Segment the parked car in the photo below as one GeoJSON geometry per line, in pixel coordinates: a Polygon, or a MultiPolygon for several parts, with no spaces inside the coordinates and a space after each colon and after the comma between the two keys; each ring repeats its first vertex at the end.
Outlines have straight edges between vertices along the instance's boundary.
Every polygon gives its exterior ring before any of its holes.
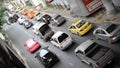
{"type": "Polygon", "coordinates": [[[33,33],[35,33],[37,36],[39,33],[40,23],[35,23],[37,24],[33,25],[32,29],[33,33]]]}
{"type": "Polygon", "coordinates": [[[27,20],[25,21],[24,22],[24,26],[27,30],[28,29],[32,26],[33,26],[33,23],[28,20],[27,20]]]}
{"type": "Polygon", "coordinates": [[[47,48],[42,48],[44,49],[39,50],[35,57],[36,58],[46,67],[44,68],[50,68],[51,67],[59,61],[58,57],[56,56],[57,55],[52,52],[47,48]]]}
{"type": "Polygon", "coordinates": [[[72,24],[68,29],[69,31],[75,34],[77,34],[81,36],[85,34],[90,30],[91,30],[92,26],[93,25],[89,22],[82,20],[78,20],[73,23],[72,24]]]}
{"type": "Polygon", "coordinates": [[[56,15],[52,17],[54,18],[51,19],[51,23],[56,26],[60,26],[62,24],[66,21],[65,17],[64,17],[60,15],[56,15]]]}
{"type": "Polygon", "coordinates": [[[18,18],[18,22],[21,26],[25,20],[25,17],[22,17],[22,16],[18,18]]]}
{"type": "Polygon", "coordinates": [[[23,15],[27,15],[29,12],[29,10],[28,9],[24,9],[22,12],[23,15]]]}
{"type": "Polygon", "coordinates": [[[31,19],[35,16],[35,12],[34,11],[30,11],[27,15],[29,19],[31,19]]]}
{"type": "Polygon", "coordinates": [[[100,26],[93,31],[93,35],[94,35],[96,39],[100,39],[110,42],[108,43],[112,43],[118,41],[120,38],[120,25],[114,24],[110,22],[106,22],[106,23],[100,26]]]}
{"type": "Polygon", "coordinates": [[[62,50],[64,50],[72,44],[73,40],[71,36],[66,33],[61,31],[57,31],[51,38],[51,43],[55,44],[54,45],[62,50]]]}
{"type": "Polygon", "coordinates": [[[14,16],[8,18],[8,20],[10,23],[14,23],[17,22],[17,21],[19,17],[17,14],[12,15],[14,16]]]}
{"type": "Polygon", "coordinates": [[[28,39],[25,43],[25,47],[29,50],[29,52],[33,53],[41,47],[39,42],[33,38],[28,39]]]}
{"type": "Polygon", "coordinates": [[[40,37],[45,41],[51,40],[50,39],[54,33],[54,32],[51,28],[50,26],[49,28],[49,25],[43,22],[41,22],[38,30],[39,32],[40,37]]]}
{"type": "Polygon", "coordinates": [[[35,19],[35,20],[39,21],[41,17],[41,13],[39,11],[37,14],[36,12],[35,19]]]}
{"type": "Polygon", "coordinates": [[[50,15],[47,14],[43,15],[40,19],[40,21],[44,22],[48,24],[50,23],[51,17],[50,15]]]}
{"type": "Polygon", "coordinates": [[[108,64],[113,60],[115,56],[112,50],[111,49],[97,43],[92,40],[88,40],[86,41],[81,44],[75,49],[75,53],[77,57],[79,57],[81,61],[92,66],[94,68],[102,68],[106,66],[108,64]]]}

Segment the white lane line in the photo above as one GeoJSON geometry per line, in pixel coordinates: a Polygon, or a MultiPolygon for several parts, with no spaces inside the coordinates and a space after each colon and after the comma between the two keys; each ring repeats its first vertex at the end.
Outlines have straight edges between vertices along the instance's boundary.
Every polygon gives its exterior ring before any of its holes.
{"type": "Polygon", "coordinates": [[[69,65],[73,67],[73,63],[68,63],[69,65]]]}

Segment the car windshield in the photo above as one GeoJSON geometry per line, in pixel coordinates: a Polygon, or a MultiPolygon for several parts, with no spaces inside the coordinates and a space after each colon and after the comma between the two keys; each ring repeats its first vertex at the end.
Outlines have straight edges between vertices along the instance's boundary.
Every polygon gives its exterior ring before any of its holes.
{"type": "Polygon", "coordinates": [[[106,30],[109,34],[110,33],[114,31],[117,27],[119,25],[113,24],[109,26],[106,30]]]}
{"type": "Polygon", "coordinates": [[[47,50],[43,49],[40,51],[40,57],[44,57],[48,52],[47,50]]]}
{"type": "Polygon", "coordinates": [[[86,23],[85,22],[83,19],[82,21],[80,21],[77,25],[76,24],[77,28],[79,28],[86,23]]]}
{"type": "Polygon", "coordinates": [[[31,47],[35,44],[37,43],[33,40],[31,39],[30,38],[27,42],[27,46],[30,47],[31,47]]]}
{"type": "Polygon", "coordinates": [[[62,35],[58,37],[58,39],[59,43],[60,43],[68,37],[69,36],[65,33],[62,33],[64,34],[60,34],[62,35]]]}
{"type": "Polygon", "coordinates": [[[44,35],[48,32],[49,28],[50,29],[48,25],[46,24],[42,26],[39,30],[43,36],[44,35]]]}

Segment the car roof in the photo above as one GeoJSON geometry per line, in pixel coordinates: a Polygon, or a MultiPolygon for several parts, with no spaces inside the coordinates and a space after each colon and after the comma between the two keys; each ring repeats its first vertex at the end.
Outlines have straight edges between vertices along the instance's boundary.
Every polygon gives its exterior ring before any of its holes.
{"type": "Polygon", "coordinates": [[[57,38],[63,33],[65,33],[61,31],[57,31],[52,37],[53,38],[57,38]]]}
{"type": "Polygon", "coordinates": [[[33,28],[37,28],[38,29],[44,25],[45,24],[47,23],[41,22],[40,23],[36,23],[33,27],[33,28]]]}
{"type": "Polygon", "coordinates": [[[97,28],[101,28],[106,30],[109,26],[113,24],[114,23],[109,22],[105,22],[107,23],[103,24],[97,28]]]}
{"type": "Polygon", "coordinates": [[[76,53],[78,50],[79,50],[83,52],[93,43],[95,42],[91,40],[88,40],[84,42],[78,46],[75,50],[76,53]]]}

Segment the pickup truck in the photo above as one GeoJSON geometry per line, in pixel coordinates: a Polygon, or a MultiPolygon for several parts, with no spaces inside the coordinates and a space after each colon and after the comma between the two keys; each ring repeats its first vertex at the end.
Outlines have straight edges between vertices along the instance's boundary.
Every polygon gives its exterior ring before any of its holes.
{"type": "Polygon", "coordinates": [[[43,22],[41,22],[39,28],[39,33],[40,37],[44,39],[44,41],[46,41],[50,40],[50,39],[54,33],[54,32],[49,26],[49,25],[43,22]]]}
{"type": "Polygon", "coordinates": [[[86,40],[88,41],[84,42],[78,46],[75,50],[76,57],[77,55],[81,60],[83,62],[90,65],[94,68],[102,68],[111,62],[114,57],[113,51],[111,49],[101,45],[97,43],[92,40],[86,40]]]}

